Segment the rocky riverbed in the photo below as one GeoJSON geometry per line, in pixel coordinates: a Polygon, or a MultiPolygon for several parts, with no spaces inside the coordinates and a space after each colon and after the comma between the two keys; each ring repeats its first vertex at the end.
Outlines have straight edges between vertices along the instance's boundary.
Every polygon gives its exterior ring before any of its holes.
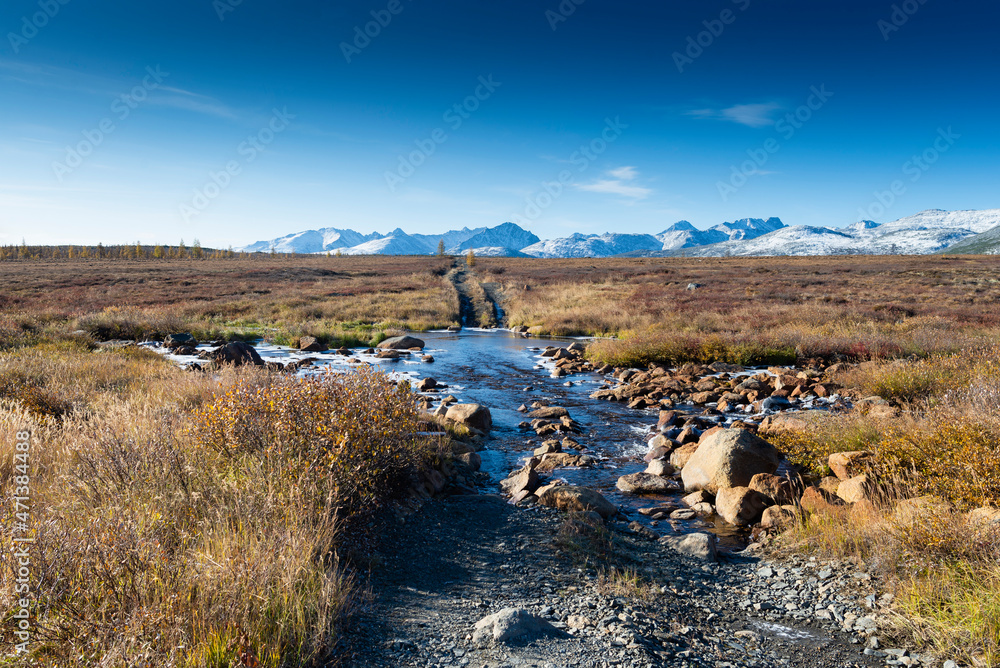
{"type": "MultiPolygon", "coordinates": [[[[852,564],[797,558],[777,562],[746,546],[748,526],[758,522],[766,507],[781,508],[791,481],[773,453],[763,453],[768,477],[701,484],[697,499],[691,497],[686,463],[707,439],[739,442],[744,449],[760,449],[753,432],[778,429],[802,410],[846,410],[851,406],[819,367],[748,370],[730,366],[638,370],[594,369],[581,357],[582,345],[543,341],[541,346],[508,337],[451,333],[376,351],[298,351],[266,346],[259,361],[303,373],[377,363],[422,391],[425,408],[444,419],[458,406],[485,405],[492,413],[470,427],[493,436],[485,445],[455,450],[491,475],[428,476],[420,496],[438,495],[391,526],[371,575],[375,597],[346,631],[344,652],[351,665],[491,666],[763,666],[942,665],[937,661],[883,645],[883,609],[890,601],[881,594],[875,577],[852,564]],[[591,533],[615,556],[586,554],[566,533],[587,542],[591,533]],[[631,573],[624,584],[607,575],[631,573]]],[[[841,504],[831,482],[810,488],[818,503],[841,504]]],[[[184,350],[177,361],[220,354],[216,350],[184,350]]],[[[226,354],[256,355],[241,347],[226,354]]],[[[854,476],[848,461],[844,481],[854,476]]]]}
{"type": "Polygon", "coordinates": [[[619,562],[639,576],[638,585],[615,587],[596,565],[586,563],[563,547],[567,516],[548,508],[516,509],[497,496],[484,494],[431,501],[385,537],[384,561],[372,573],[374,598],[349,625],[343,646],[348,666],[553,666],[716,666],[830,666],[920,665],[920,660],[894,648],[883,648],[878,639],[878,607],[883,604],[871,575],[852,565],[800,557],[776,563],[754,554],[725,553],[717,563],[684,556],[619,520],[607,526],[619,562]],[[491,620],[484,634],[475,627],[483,620],[491,620]]]}

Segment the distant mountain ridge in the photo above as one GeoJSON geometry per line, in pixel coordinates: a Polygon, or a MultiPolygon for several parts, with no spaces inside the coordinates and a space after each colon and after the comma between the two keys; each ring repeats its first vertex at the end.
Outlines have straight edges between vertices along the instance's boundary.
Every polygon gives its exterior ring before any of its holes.
{"type": "MultiPolygon", "coordinates": [[[[964,211],[946,211],[933,209],[880,225],[871,221],[861,221],[842,228],[833,228],[801,225],[781,228],[759,236],[667,251],[636,253],[630,255],[655,256],[678,256],[683,255],[700,257],[745,256],[828,255],[856,255],[925,254],[948,252],[965,240],[984,233],[1000,225],[1000,209],[964,211]]],[[[990,240],[987,236],[983,241],[984,249],[990,240]]]]}
{"type": "Polygon", "coordinates": [[[346,255],[435,255],[442,240],[447,254],[464,254],[470,250],[481,256],[556,258],[625,256],[646,257],[687,255],[700,257],[865,254],[923,254],[943,252],[1000,253],[1000,216],[1000,209],[955,211],[933,209],[884,224],[861,221],[839,228],[802,225],[788,226],[777,218],[745,218],[716,225],[701,231],[688,221],[678,221],[657,234],[618,233],[586,234],[577,233],[563,238],[540,240],[535,234],[509,222],[494,227],[464,228],[437,234],[408,234],[400,227],[386,234],[364,233],[334,227],[303,231],[270,240],[257,241],[238,250],[252,252],[315,253],[339,252],[346,255]]]}

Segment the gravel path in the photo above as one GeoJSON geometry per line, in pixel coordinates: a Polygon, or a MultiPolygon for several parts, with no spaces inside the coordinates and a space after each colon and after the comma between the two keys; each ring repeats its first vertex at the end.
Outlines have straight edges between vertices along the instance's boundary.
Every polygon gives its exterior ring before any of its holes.
{"type": "Polygon", "coordinates": [[[715,667],[774,666],[844,667],[879,665],[920,665],[918,660],[870,647],[876,622],[869,607],[878,605],[869,574],[855,571],[851,566],[799,558],[779,565],[740,555],[723,555],[719,564],[699,562],[680,556],[662,543],[630,530],[626,520],[610,523],[618,553],[616,563],[636,569],[647,582],[643,596],[614,594],[591,566],[555,547],[553,540],[566,516],[546,508],[517,509],[493,494],[435,499],[387,533],[380,563],[372,570],[373,601],[351,621],[344,640],[344,664],[352,667],[387,666],[559,667],[566,666],[711,666],[715,667]],[[472,640],[476,621],[507,608],[520,608],[551,624],[549,630],[501,642],[472,640]]]}

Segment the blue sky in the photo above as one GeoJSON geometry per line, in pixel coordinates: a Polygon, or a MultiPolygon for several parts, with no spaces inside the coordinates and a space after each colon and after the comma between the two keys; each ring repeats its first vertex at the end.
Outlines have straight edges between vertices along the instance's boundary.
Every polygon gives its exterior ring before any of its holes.
{"type": "Polygon", "coordinates": [[[543,238],[605,231],[654,233],[683,218],[702,228],[735,218],[778,216],[787,223],[843,226],[864,217],[884,222],[927,209],[998,208],[1000,133],[997,126],[1000,6],[995,2],[728,0],[616,3],[609,0],[473,1],[382,0],[356,1],[175,0],[158,4],[120,0],[6,0],[0,13],[0,243],[192,242],[223,247],[320,227],[427,233],[515,221],[543,238]],[[894,180],[906,186],[888,199],[894,180]]]}

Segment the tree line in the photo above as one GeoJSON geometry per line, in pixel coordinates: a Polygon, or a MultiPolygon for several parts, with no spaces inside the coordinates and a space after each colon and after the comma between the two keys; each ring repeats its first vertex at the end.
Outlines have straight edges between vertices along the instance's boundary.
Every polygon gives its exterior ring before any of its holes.
{"type": "Polygon", "coordinates": [[[101,243],[94,245],[29,245],[24,241],[19,245],[0,246],[0,260],[103,259],[143,260],[178,259],[200,259],[213,260],[255,257],[262,254],[233,251],[232,246],[227,249],[204,249],[196,238],[189,247],[182,239],[176,246],[168,245],[144,245],[139,242],[128,244],[105,245],[101,243]]]}

